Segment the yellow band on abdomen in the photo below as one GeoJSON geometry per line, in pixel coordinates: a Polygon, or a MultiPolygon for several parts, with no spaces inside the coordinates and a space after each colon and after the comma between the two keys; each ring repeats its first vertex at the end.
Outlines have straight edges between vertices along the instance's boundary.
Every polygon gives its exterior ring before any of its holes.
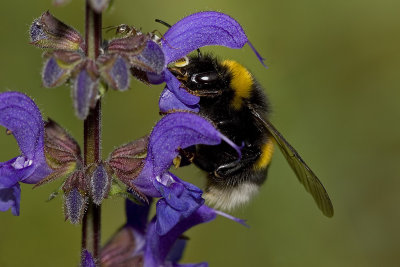
{"type": "Polygon", "coordinates": [[[261,149],[261,153],[260,157],[254,165],[254,169],[256,170],[260,170],[266,168],[270,162],[272,157],[273,151],[274,149],[273,142],[272,138],[269,138],[268,142],[263,145],[261,149]]]}

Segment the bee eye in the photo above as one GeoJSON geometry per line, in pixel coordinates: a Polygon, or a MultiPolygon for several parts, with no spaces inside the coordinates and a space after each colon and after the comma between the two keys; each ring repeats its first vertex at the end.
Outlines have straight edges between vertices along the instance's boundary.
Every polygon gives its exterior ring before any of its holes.
{"type": "Polygon", "coordinates": [[[218,80],[219,77],[217,72],[202,72],[204,73],[199,73],[192,75],[191,80],[192,82],[200,84],[206,84],[211,83],[217,80],[218,80]]]}

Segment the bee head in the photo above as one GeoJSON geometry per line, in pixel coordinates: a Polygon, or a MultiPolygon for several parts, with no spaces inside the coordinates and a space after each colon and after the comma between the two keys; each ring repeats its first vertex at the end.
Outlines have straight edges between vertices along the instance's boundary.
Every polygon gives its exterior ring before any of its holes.
{"type": "Polygon", "coordinates": [[[182,83],[190,93],[200,96],[211,97],[221,95],[226,91],[229,84],[229,78],[227,74],[227,69],[222,65],[219,62],[216,58],[209,55],[202,55],[204,56],[195,55],[174,63],[169,69],[182,83]]]}

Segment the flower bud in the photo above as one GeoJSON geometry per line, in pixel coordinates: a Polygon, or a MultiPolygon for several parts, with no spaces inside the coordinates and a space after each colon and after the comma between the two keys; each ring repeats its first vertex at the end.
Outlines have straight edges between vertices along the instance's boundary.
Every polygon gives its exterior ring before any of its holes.
{"type": "Polygon", "coordinates": [[[75,110],[78,117],[83,120],[87,117],[90,107],[94,107],[96,103],[98,93],[97,89],[98,79],[97,69],[93,61],[87,60],[77,75],[74,79],[73,96],[75,110]]]}
{"type": "Polygon", "coordinates": [[[50,88],[59,86],[66,82],[71,76],[71,72],[75,66],[82,62],[82,57],[79,53],[75,52],[65,51],[56,51],[44,56],[48,57],[48,58],[44,65],[42,75],[42,79],[44,87],[50,88]]]}
{"type": "Polygon", "coordinates": [[[76,51],[82,49],[83,43],[83,39],[80,34],[76,30],[69,26],[65,24],[53,16],[47,11],[38,18],[34,20],[31,26],[30,31],[30,36],[31,44],[43,49],[54,49],[72,51],[76,51]]]}
{"type": "Polygon", "coordinates": [[[82,219],[85,212],[88,201],[87,192],[87,188],[85,180],[85,176],[84,172],[79,170],[74,172],[66,181],[63,187],[64,193],[65,193],[64,198],[65,209],[64,210],[66,219],[70,219],[71,223],[76,224],[80,223],[82,219]]]}
{"type": "Polygon", "coordinates": [[[110,177],[104,167],[103,163],[99,163],[101,164],[98,164],[92,175],[91,180],[91,193],[92,199],[95,204],[100,205],[103,199],[107,197],[110,190],[110,177]]]}
{"type": "Polygon", "coordinates": [[[103,55],[98,58],[97,63],[99,66],[101,76],[106,83],[114,89],[120,90],[122,91],[126,90],[129,86],[130,82],[129,69],[128,62],[124,58],[120,56],[103,55]]]}

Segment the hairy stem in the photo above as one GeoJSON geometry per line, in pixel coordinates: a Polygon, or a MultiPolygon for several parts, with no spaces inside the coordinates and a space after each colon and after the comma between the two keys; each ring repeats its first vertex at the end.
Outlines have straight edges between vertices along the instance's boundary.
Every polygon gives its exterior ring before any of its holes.
{"type": "MultiPolygon", "coordinates": [[[[84,120],[84,161],[85,167],[97,163],[101,160],[101,100],[99,99],[95,108],[90,110],[88,117],[84,120]]],[[[91,200],[90,202],[82,223],[82,249],[86,249],[92,254],[94,258],[98,258],[100,245],[101,229],[101,206],[95,205],[91,200]]],[[[95,60],[100,55],[101,35],[101,15],[92,10],[87,0],[86,1],[85,28],[86,54],[88,58],[95,60]]]]}

